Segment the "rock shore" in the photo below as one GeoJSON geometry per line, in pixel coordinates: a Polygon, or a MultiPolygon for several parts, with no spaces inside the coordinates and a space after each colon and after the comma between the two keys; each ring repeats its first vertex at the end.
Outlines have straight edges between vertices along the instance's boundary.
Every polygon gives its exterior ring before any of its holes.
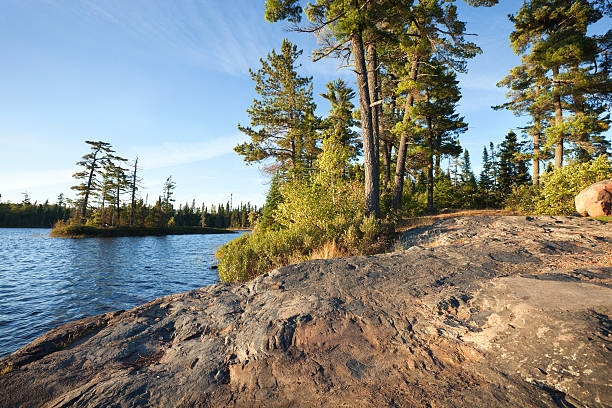
{"type": "Polygon", "coordinates": [[[612,407],[612,224],[575,217],[480,216],[446,219],[404,234],[393,253],[374,256],[312,261],[281,268],[243,285],[219,284],[184,293],[167,296],[128,311],[119,311],[77,321],[55,329],[0,362],[0,406],[5,407],[217,407],[221,406],[256,407],[365,407],[612,407]]]}

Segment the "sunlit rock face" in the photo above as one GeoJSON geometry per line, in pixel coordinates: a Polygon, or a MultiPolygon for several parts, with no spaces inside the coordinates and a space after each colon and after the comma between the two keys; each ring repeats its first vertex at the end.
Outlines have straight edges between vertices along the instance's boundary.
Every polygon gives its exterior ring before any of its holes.
{"type": "Polygon", "coordinates": [[[606,407],[612,405],[612,334],[612,227],[601,222],[577,217],[516,217],[482,216],[441,220],[431,226],[408,231],[399,239],[395,252],[376,256],[312,261],[284,267],[242,285],[219,284],[155,300],[137,308],[93,317],[59,327],[0,362],[0,407],[134,407],[287,407],[338,406],[363,407],[606,407]]]}
{"type": "Polygon", "coordinates": [[[608,216],[612,215],[612,179],[606,180],[594,184],[581,191],[575,198],[575,205],[577,212],[584,216],[598,217],[601,216],[608,216]]]}

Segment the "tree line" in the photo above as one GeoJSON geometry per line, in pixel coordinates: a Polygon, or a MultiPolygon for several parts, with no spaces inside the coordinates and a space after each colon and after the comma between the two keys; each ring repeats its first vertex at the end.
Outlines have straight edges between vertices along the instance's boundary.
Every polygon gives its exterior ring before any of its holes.
{"type": "Polygon", "coordinates": [[[49,228],[59,221],[67,221],[70,217],[70,209],[66,205],[63,194],[59,195],[56,203],[50,204],[48,200],[41,204],[36,202],[32,203],[27,193],[23,193],[24,197],[21,203],[0,202],[0,227],[42,227],[49,228]]]}
{"type": "Polygon", "coordinates": [[[159,227],[186,226],[195,226],[225,228],[249,228],[258,218],[261,211],[250,203],[241,203],[235,208],[230,201],[208,207],[203,203],[198,207],[195,202],[182,204],[176,209],[174,195],[175,183],[170,175],[164,182],[161,193],[153,204],[147,204],[148,196],[144,199],[139,196],[141,181],[138,158],[131,162],[117,155],[109,143],[101,141],[85,141],[90,149],[77,163],[82,169],[72,176],[80,182],[70,188],[77,192],[75,200],[65,199],[61,193],[56,203],[32,204],[26,192],[22,203],[0,203],[0,227],[52,227],[59,221],[72,224],[103,227],[134,226],[159,227]]]}
{"type": "MultiPolygon", "coordinates": [[[[298,0],[267,0],[264,15],[269,22],[287,20],[295,31],[315,34],[322,46],[312,52],[314,61],[329,57],[343,58],[355,73],[358,105],[356,111],[350,100],[356,95],[343,81],[331,81],[324,97],[333,107],[326,119],[316,117],[312,91],[312,78],[299,76],[296,61],[302,51],[285,39],[278,53],[274,50],[261,63],[261,68],[251,73],[258,96],[247,111],[251,119],[251,126],[237,126],[252,139],[234,149],[249,163],[264,162],[266,171],[292,177],[308,177],[325,141],[331,137],[350,154],[341,173],[363,179],[366,212],[378,218],[386,212],[397,213],[408,204],[404,188],[406,177],[425,171],[427,209],[433,210],[436,180],[443,174],[441,163],[445,157],[456,161],[462,152],[458,137],[469,127],[456,110],[461,95],[456,73],[466,72],[466,61],[482,52],[475,43],[468,41],[464,23],[458,18],[456,2],[424,0],[337,1],[319,0],[303,8],[298,0]],[[355,167],[357,156],[363,157],[363,164],[355,167]],[[361,138],[351,129],[361,126],[361,138]],[[305,14],[308,24],[301,23],[305,14]]],[[[602,1],[570,0],[534,0],[524,2],[518,13],[509,17],[516,27],[510,38],[515,51],[523,57],[523,62],[498,84],[510,88],[509,102],[493,108],[510,109],[519,115],[530,114],[533,121],[521,131],[533,137],[532,144],[520,143],[510,162],[533,162],[533,183],[538,184],[541,161],[553,158],[558,169],[567,155],[583,162],[605,153],[611,144],[602,135],[609,127],[610,67],[610,32],[604,35],[588,35],[588,26],[610,11],[602,1]]],[[[467,1],[471,6],[493,6],[496,0],[467,1]]],[[[502,193],[507,193],[508,180],[499,185],[502,193]]]]}

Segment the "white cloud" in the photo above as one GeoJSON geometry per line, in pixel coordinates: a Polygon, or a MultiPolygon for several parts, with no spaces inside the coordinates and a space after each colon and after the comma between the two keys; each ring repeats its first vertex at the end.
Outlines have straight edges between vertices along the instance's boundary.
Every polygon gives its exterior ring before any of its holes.
{"type": "Polygon", "coordinates": [[[155,146],[144,146],[131,148],[131,153],[128,157],[139,156],[139,162],[143,168],[148,170],[196,162],[210,159],[233,152],[233,148],[244,139],[240,134],[200,142],[188,143],[184,143],[170,142],[155,146]]]}
{"type": "Polygon", "coordinates": [[[5,172],[0,172],[0,188],[4,191],[14,192],[15,191],[23,192],[31,188],[60,185],[64,185],[70,183],[72,179],[72,175],[75,171],[75,169],[62,169],[58,170],[50,170],[27,172],[20,172],[18,176],[5,172]]]}
{"type": "Polygon", "coordinates": [[[219,72],[237,76],[248,75],[249,67],[256,66],[259,58],[266,55],[272,48],[280,46],[272,33],[277,29],[273,27],[263,28],[259,23],[263,18],[263,6],[259,4],[255,5],[250,2],[225,2],[214,0],[204,2],[189,0],[174,2],[142,0],[124,1],[109,0],[105,1],[88,1],[80,3],[58,1],[55,5],[68,9],[80,17],[101,19],[119,27],[146,42],[168,47],[194,63],[219,72]]]}

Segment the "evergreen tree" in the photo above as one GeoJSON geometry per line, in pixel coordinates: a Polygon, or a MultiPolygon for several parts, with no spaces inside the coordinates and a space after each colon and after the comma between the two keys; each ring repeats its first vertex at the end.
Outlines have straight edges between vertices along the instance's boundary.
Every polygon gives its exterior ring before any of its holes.
{"type": "Polygon", "coordinates": [[[549,145],[555,144],[555,167],[559,169],[563,165],[564,149],[564,142],[569,138],[578,146],[578,150],[595,150],[592,138],[595,137],[595,144],[601,139],[598,135],[608,128],[608,119],[600,117],[605,110],[591,103],[593,99],[589,96],[610,92],[610,78],[597,73],[595,69],[598,55],[597,39],[587,35],[587,27],[601,18],[602,14],[593,4],[586,0],[530,0],[524,2],[518,13],[510,18],[516,28],[510,37],[515,52],[520,55],[524,55],[523,64],[528,64],[543,69],[550,84],[550,103],[554,112],[554,122],[545,129],[549,145]],[[574,113],[564,117],[564,112],[574,113]]]}
{"type": "Polygon", "coordinates": [[[121,200],[121,194],[125,192],[129,186],[129,182],[126,170],[121,164],[128,160],[115,155],[110,155],[108,161],[105,166],[103,175],[102,190],[103,207],[106,200],[112,206],[111,219],[111,226],[119,225],[120,220],[121,200]]]}
{"type": "Polygon", "coordinates": [[[130,215],[129,222],[129,226],[134,224],[135,211],[136,201],[136,193],[140,187],[140,184],[142,181],[138,174],[138,157],[136,157],[131,168],[131,171],[129,175],[129,184],[128,186],[131,194],[130,215]]]}
{"type": "Polygon", "coordinates": [[[352,128],[358,126],[358,122],[353,117],[354,106],[352,100],[356,94],[343,80],[339,79],[327,83],[327,93],[320,95],[331,103],[331,108],[328,117],[323,120],[322,125],[324,130],[323,137],[326,138],[332,136],[340,143],[351,150],[351,158],[355,158],[361,153],[362,145],[360,141],[359,136],[352,128]]]}
{"type": "Polygon", "coordinates": [[[163,202],[160,198],[160,204],[163,211],[169,217],[172,210],[173,201],[175,201],[173,197],[173,193],[176,186],[175,182],[172,180],[172,176],[169,176],[165,181],[163,187],[163,202]]]}
{"type": "Polygon", "coordinates": [[[251,119],[251,126],[245,127],[238,124],[238,129],[250,137],[252,141],[235,146],[235,151],[242,156],[247,163],[258,162],[268,159],[275,160],[273,168],[283,171],[307,167],[313,161],[316,154],[316,119],[314,115],[315,105],[312,98],[312,78],[299,76],[296,71],[299,66],[296,61],[302,52],[297,46],[285,39],[278,54],[273,49],[266,60],[261,59],[261,68],[256,72],[250,70],[259,98],[254,100],[253,104],[247,111],[251,119]]]}
{"type": "Polygon", "coordinates": [[[278,207],[278,206],[283,200],[281,192],[281,188],[282,180],[280,174],[276,173],[271,180],[270,186],[263,209],[260,224],[265,230],[270,228],[274,229],[278,227],[278,225],[274,219],[274,212],[278,207]]]}
{"type": "Polygon", "coordinates": [[[497,182],[500,193],[505,196],[511,192],[513,187],[531,182],[530,181],[526,162],[521,154],[522,152],[523,143],[518,141],[515,132],[511,131],[505,136],[504,141],[500,144],[498,153],[497,176],[497,182]]]}
{"type": "Polygon", "coordinates": [[[413,142],[418,145],[425,157],[427,172],[427,209],[431,210],[434,206],[434,155],[458,154],[456,141],[459,134],[467,130],[467,126],[463,120],[456,112],[457,104],[461,97],[455,73],[449,71],[435,59],[431,59],[428,64],[420,70],[424,77],[419,81],[424,93],[424,98],[416,103],[412,111],[413,116],[422,129],[419,134],[423,136],[413,142]]]}
{"type": "Polygon", "coordinates": [[[487,146],[483,147],[482,164],[482,170],[479,177],[478,183],[480,188],[485,191],[490,191],[492,188],[492,183],[490,175],[491,169],[492,164],[489,158],[489,155],[486,147],[487,146]]]}
{"type": "Polygon", "coordinates": [[[551,83],[545,75],[545,69],[538,64],[530,63],[527,58],[522,57],[523,63],[511,70],[509,74],[496,85],[506,87],[511,90],[505,96],[510,100],[505,104],[493,107],[493,109],[510,109],[518,116],[528,114],[532,117],[531,123],[524,130],[531,135],[533,142],[532,156],[533,166],[532,176],[534,185],[539,184],[540,162],[543,156],[541,147],[545,144],[544,130],[552,121],[551,117],[552,105],[551,83]]]}
{"type": "Polygon", "coordinates": [[[86,218],[89,201],[90,196],[96,194],[99,187],[99,182],[98,177],[106,164],[108,163],[113,152],[110,144],[102,141],[86,141],[85,143],[90,145],[90,152],[82,157],[82,159],[76,165],[81,166],[85,169],[72,175],[75,179],[84,181],[79,184],[70,188],[77,191],[79,209],[80,221],[84,222],[86,218]]]}

